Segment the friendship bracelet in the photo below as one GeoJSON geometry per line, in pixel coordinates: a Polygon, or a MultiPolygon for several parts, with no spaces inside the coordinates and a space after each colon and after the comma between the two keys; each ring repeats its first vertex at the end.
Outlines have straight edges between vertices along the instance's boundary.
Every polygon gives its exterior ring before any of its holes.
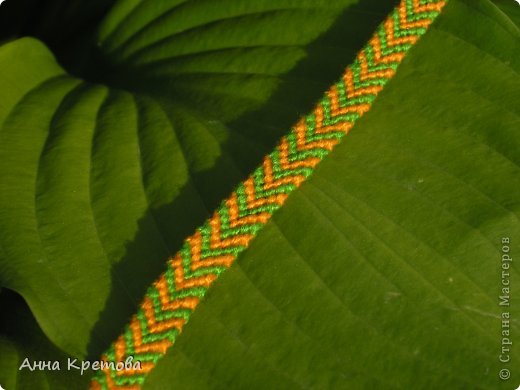
{"type": "Polygon", "coordinates": [[[377,29],[368,43],[358,54],[355,60],[345,71],[340,80],[330,88],[311,114],[301,119],[270,154],[264,157],[262,164],[244,181],[231,194],[205,223],[191,236],[185,240],[180,251],[167,261],[167,269],[148,289],[138,310],[122,333],[101,358],[101,368],[91,380],[90,390],[139,390],[147,375],[172,346],[193,312],[215,280],[230,267],[240,254],[286,200],[290,193],[309,177],[318,163],[325,158],[350,130],[358,119],[370,109],[378,94],[393,76],[406,54],[425,32],[446,4],[444,0],[402,0],[400,4],[377,29]],[[135,364],[124,364],[129,361],[140,362],[137,368],[135,364]]]}

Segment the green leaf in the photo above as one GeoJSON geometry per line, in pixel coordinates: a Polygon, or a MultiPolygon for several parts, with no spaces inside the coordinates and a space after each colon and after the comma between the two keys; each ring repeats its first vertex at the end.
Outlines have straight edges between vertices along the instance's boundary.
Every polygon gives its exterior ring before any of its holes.
{"type": "MultiPolygon", "coordinates": [[[[78,60],[92,64],[84,76],[96,84],[66,75],[42,43],[30,37],[8,42],[0,48],[0,89],[6,92],[0,135],[0,175],[3,187],[0,196],[1,284],[23,295],[44,331],[57,346],[75,356],[97,357],[116,336],[134,310],[145,289],[162,270],[166,259],[255,165],[301,112],[307,111],[359,49],[392,6],[354,5],[352,0],[322,1],[240,1],[216,7],[214,2],[118,2],[100,25],[95,47],[82,46],[85,51],[99,54],[79,55],[78,60]],[[340,52],[332,46],[340,33],[351,35],[357,34],[340,52]],[[340,17],[353,23],[331,27],[340,17]],[[321,60],[324,53],[330,53],[328,61],[321,60]]],[[[78,71],[82,67],[68,54],[68,46],[49,38],[59,61],[78,71]]],[[[61,14],[58,1],[49,6],[53,20],[59,23],[61,14]]],[[[44,26],[30,31],[34,36],[46,38],[49,34],[44,26]]],[[[47,26],[46,20],[35,24],[47,26]]]]}
{"type": "Polygon", "coordinates": [[[520,4],[515,0],[494,0],[494,4],[497,6],[518,26],[520,25],[520,4]]]}
{"type": "MultiPolygon", "coordinates": [[[[74,370],[68,371],[68,357],[61,351],[51,344],[38,326],[29,309],[21,297],[5,289],[0,292],[0,310],[4,313],[0,322],[0,384],[6,389],[29,389],[36,390],[75,389],[86,388],[88,384],[88,375],[81,376],[74,370]],[[33,365],[34,362],[47,362],[52,361],[51,367],[57,360],[60,369],[41,371],[30,371],[26,369],[18,369],[25,363],[33,365]]],[[[71,362],[77,366],[78,362],[71,362]]]]}
{"type": "MultiPolygon", "coordinates": [[[[502,238],[509,237],[512,256],[520,252],[519,198],[520,179],[519,162],[519,33],[499,10],[488,2],[452,1],[432,29],[415,48],[373,108],[275,216],[233,268],[223,276],[193,317],[173,350],[150,375],[144,389],[160,389],[165,380],[191,389],[216,388],[260,388],[509,389],[520,381],[518,345],[512,347],[510,364],[499,363],[502,335],[500,306],[502,238]],[[513,377],[508,381],[500,381],[498,371],[509,367],[513,377]]],[[[511,268],[510,334],[518,334],[520,321],[519,267],[515,264],[511,268]]]]}
{"type": "MultiPolygon", "coordinates": [[[[370,112],[260,234],[237,264],[212,289],[173,349],[148,378],[144,388],[161,390],[165,383],[184,388],[508,388],[520,380],[519,371],[506,383],[498,379],[500,344],[501,238],[510,236],[512,256],[520,252],[518,215],[519,161],[518,110],[520,29],[504,12],[488,0],[452,0],[435,25],[412,52],[370,112]]],[[[86,34],[73,52],[57,40],[60,23],[44,23],[29,34],[46,41],[66,73],[42,42],[28,37],[0,45],[0,285],[21,293],[46,336],[68,355],[95,358],[115,338],[147,287],[163,269],[164,262],[272,146],[340,74],[391,7],[390,3],[309,0],[147,1],[120,0],[106,15],[94,35],[86,34]]],[[[517,265],[511,269],[511,331],[518,334],[520,297],[517,265]]],[[[513,343],[510,368],[519,363],[518,347],[513,343]]],[[[73,1],[70,14],[81,15],[82,5],[73,1]]],[[[16,343],[8,338],[4,343],[14,355],[16,343]]]]}

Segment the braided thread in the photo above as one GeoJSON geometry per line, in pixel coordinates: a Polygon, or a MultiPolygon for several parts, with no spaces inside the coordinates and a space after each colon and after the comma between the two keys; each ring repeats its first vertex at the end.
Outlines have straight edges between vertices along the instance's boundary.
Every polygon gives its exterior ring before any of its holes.
{"type": "Polygon", "coordinates": [[[358,54],[355,60],[345,71],[340,80],[328,90],[313,112],[300,120],[269,155],[265,156],[261,165],[244,181],[231,194],[205,223],[191,236],[185,240],[180,251],[167,261],[167,269],[149,288],[138,310],[122,333],[101,358],[102,362],[123,362],[129,357],[141,362],[141,369],[130,368],[119,370],[108,368],[98,371],[91,381],[90,390],[138,390],[158,361],[172,346],[193,312],[213,282],[228,269],[275,212],[283,205],[290,193],[309,177],[318,163],[329,154],[362,115],[369,111],[378,94],[393,76],[407,52],[427,30],[447,2],[442,0],[403,0],[378,28],[368,43],[358,54]]]}

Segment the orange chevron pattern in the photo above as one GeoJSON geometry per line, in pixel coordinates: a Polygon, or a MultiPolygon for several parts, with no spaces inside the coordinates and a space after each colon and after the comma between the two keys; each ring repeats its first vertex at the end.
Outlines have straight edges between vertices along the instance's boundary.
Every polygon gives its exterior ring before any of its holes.
{"type": "Polygon", "coordinates": [[[315,167],[341,140],[352,128],[357,119],[369,111],[375,98],[395,73],[398,66],[408,51],[421,37],[446,4],[444,0],[402,0],[400,4],[376,31],[365,48],[358,54],[355,61],[345,71],[340,81],[333,85],[311,114],[301,119],[287,135],[283,137],[274,151],[265,157],[262,164],[223,202],[210,219],[185,241],[180,251],[168,261],[167,269],[148,290],[137,312],[123,332],[102,358],[105,362],[121,362],[130,356],[141,363],[141,369],[129,368],[119,370],[107,368],[97,373],[91,382],[91,389],[137,390],[158,361],[171,347],[210,286],[234,261],[271,217],[273,213],[283,205],[290,193],[301,185],[312,173],[315,167]]]}

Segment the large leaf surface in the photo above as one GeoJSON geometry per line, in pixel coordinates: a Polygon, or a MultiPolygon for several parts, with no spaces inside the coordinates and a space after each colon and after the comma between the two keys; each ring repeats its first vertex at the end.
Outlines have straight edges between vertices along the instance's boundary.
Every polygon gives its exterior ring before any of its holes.
{"type": "MultiPolygon", "coordinates": [[[[146,389],[160,389],[165,378],[190,388],[356,388],[481,389],[514,388],[520,379],[518,370],[519,348],[513,345],[510,364],[499,363],[502,311],[497,302],[501,287],[501,238],[510,237],[512,253],[519,253],[520,170],[519,103],[519,29],[489,2],[452,1],[430,33],[419,43],[371,111],[274,218],[234,268],[223,277],[197,312],[173,351],[149,377],[146,389]],[[498,371],[505,366],[514,373],[510,381],[500,381],[498,371]]],[[[518,334],[520,309],[518,265],[511,269],[511,333],[518,334]]]]}
{"type": "MultiPolygon", "coordinates": [[[[0,283],[24,296],[47,336],[62,349],[75,356],[96,357],[112,341],[135,308],[148,284],[162,271],[166,258],[177,250],[180,243],[258,162],[300,113],[307,111],[366,40],[392,5],[356,5],[354,1],[229,1],[216,7],[214,2],[183,2],[170,0],[149,2],[119,1],[105,18],[93,48],[85,44],[79,59],[92,64],[84,76],[98,83],[90,83],[71,76],[62,69],[42,42],[29,37],[6,43],[0,49],[0,88],[4,92],[0,104],[0,174],[2,178],[0,242],[1,254],[0,283]],[[340,51],[333,44],[341,34],[352,37],[340,51]]],[[[62,15],[79,14],[77,1],[67,7],[55,0],[45,14],[49,19],[35,24],[33,35],[51,41],[58,58],[78,73],[82,67],[73,61],[66,44],[65,55],[58,49],[65,45],[48,38],[50,20],[66,33],[71,31],[61,25],[62,15]]]]}
{"type": "MultiPolygon", "coordinates": [[[[194,388],[499,388],[500,309],[498,305],[501,237],[513,237],[512,252],[519,253],[518,189],[519,28],[489,1],[452,1],[431,32],[419,43],[374,107],[306,185],[293,196],[235,266],[219,281],[170,353],[150,376],[145,388],[164,388],[164,382],[194,388]]],[[[43,44],[26,38],[0,47],[1,88],[0,173],[2,188],[0,195],[0,282],[23,295],[47,336],[64,351],[77,356],[96,355],[111,341],[139,300],[144,288],[161,271],[163,262],[272,145],[338,75],[389,8],[367,2],[347,8],[350,2],[286,1],[170,2],[119,1],[99,28],[100,69],[88,71],[88,78],[105,82],[106,86],[93,85],[65,75],[43,44]]],[[[512,331],[518,332],[519,287],[512,287],[512,331]]],[[[518,268],[514,266],[512,280],[518,280],[518,268]]]]}

